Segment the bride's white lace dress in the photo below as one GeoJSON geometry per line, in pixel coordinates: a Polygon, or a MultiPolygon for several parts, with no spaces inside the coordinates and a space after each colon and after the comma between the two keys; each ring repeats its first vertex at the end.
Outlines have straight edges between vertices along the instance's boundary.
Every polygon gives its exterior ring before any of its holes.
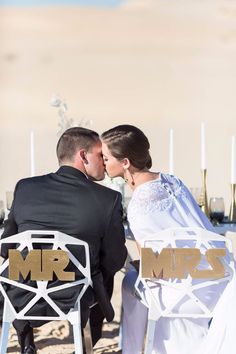
{"type": "MultiPolygon", "coordinates": [[[[212,231],[212,225],[197,205],[191,194],[185,186],[178,178],[166,174],[160,173],[158,179],[143,184],[137,187],[134,192],[128,207],[128,219],[131,230],[135,238],[141,246],[146,238],[151,239],[153,235],[162,230],[172,227],[201,227],[212,231]]],[[[231,319],[236,310],[236,289],[234,280],[224,303],[224,297],[218,311],[218,320],[212,322],[211,331],[209,329],[209,319],[182,319],[178,318],[174,319],[161,318],[157,323],[156,327],[153,354],[231,354],[236,353],[235,345],[232,347],[234,340],[232,333],[236,336],[236,324],[231,319]],[[231,295],[233,286],[235,290],[235,300],[231,295]],[[227,331],[228,341],[224,340],[227,331]]],[[[138,274],[135,270],[131,270],[125,277],[122,288],[123,315],[122,326],[122,354],[141,354],[143,345],[144,337],[147,321],[147,309],[137,299],[134,295],[134,284],[138,274]]],[[[169,289],[165,296],[166,301],[173,295],[169,289]]],[[[211,300],[214,301],[214,293],[211,300]]]]}

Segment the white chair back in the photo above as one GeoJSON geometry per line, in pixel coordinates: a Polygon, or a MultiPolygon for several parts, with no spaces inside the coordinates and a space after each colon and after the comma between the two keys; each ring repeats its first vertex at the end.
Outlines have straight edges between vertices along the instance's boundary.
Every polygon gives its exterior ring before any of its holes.
{"type": "Polygon", "coordinates": [[[9,262],[8,258],[0,267],[0,290],[4,298],[4,303],[2,329],[0,344],[0,353],[5,354],[7,349],[9,327],[14,319],[29,320],[68,320],[73,326],[75,349],[75,354],[83,354],[81,333],[80,314],[80,301],[89,285],[92,285],[90,269],[89,247],[87,243],[78,239],[58,231],[30,230],[0,240],[0,246],[4,244],[16,244],[16,249],[22,252],[23,250],[32,251],[35,244],[37,248],[41,248],[42,243],[53,250],[61,250],[66,251],[70,261],[80,274],[80,278],[72,281],[66,281],[59,285],[55,286],[48,286],[50,281],[46,280],[35,281],[36,286],[25,284],[20,281],[13,280],[8,278],[9,262]],[[50,295],[51,294],[80,285],[80,289],[75,306],[68,312],[62,311],[50,295]],[[32,299],[21,309],[17,311],[11,301],[4,286],[4,283],[25,290],[33,295],[32,299]],[[43,298],[46,302],[54,311],[55,315],[46,316],[34,315],[29,315],[30,310],[36,305],[40,298],[43,298]],[[79,254],[79,248],[84,255],[83,265],[70,250],[70,246],[77,246],[79,254]]]}
{"type": "Polygon", "coordinates": [[[231,240],[232,242],[232,246],[234,258],[235,262],[236,260],[236,232],[228,231],[227,231],[225,235],[225,237],[231,240]]]}
{"type": "MultiPolygon", "coordinates": [[[[145,240],[144,247],[150,248],[159,255],[163,248],[195,248],[200,250],[201,256],[207,251],[213,248],[224,248],[226,251],[226,256],[221,260],[225,270],[225,275],[219,279],[195,279],[188,273],[184,279],[177,279],[146,278],[142,278],[142,263],[141,261],[139,276],[136,282],[135,287],[141,302],[148,308],[148,323],[145,350],[145,354],[148,354],[152,352],[156,322],[162,317],[177,318],[207,318],[211,319],[214,315],[215,306],[233,277],[235,273],[231,241],[225,237],[200,228],[174,228],[162,231],[152,236],[150,240],[145,240]],[[216,287],[219,291],[218,298],[214,297],[214,306],[210,300],[215,294],[216,287]],[[167,301],[164,296],[169,293],[172,293],[171,299],[167,301]]],[[[209,268],[209,265],[204,256],[202,256],[199,269],[209,268]]]]}

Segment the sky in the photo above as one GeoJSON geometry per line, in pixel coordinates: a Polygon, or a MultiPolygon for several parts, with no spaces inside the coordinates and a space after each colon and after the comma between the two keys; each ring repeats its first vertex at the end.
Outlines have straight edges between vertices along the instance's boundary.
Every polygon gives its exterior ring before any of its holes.
{"type": "Polygon", "coordinates": [[[42,6],[47,5],[81,5],[86,6],[113,7],[118,5],[125,1],[126,0],[0,0],[0,6],[2,5],[6,5],[6,6],[10,5],[19,6],[31,6],[38,5],[42,6]]]}

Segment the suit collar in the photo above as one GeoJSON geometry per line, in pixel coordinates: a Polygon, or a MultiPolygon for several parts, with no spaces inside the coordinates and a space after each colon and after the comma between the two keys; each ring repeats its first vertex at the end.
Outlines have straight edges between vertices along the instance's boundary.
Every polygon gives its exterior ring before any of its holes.
{"type": "Polygon", "coordinates": [[[62,175],[66,174],[69,175],[67,174],[74,176],[78,178],[84,178],[88,179],[88,178],[83,172],[78,169],[74,168],[75,167],[69,166],[64,165],[60,167],[56,173],[62,175]]]}

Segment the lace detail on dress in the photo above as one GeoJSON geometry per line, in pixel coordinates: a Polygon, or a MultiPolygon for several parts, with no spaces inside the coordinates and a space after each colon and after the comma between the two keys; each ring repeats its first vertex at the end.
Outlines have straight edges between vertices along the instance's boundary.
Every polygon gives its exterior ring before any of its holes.
{"type": "Polygon", "coordinates": [[[169,209],[173,203],[173,199],[180,196],[186,197],[186,193],[185,188],[183,184],[180,180],[173,176],[165,174],[160,174],[160,179],[155,180],[145,183],[141,185],[136,189],[130,202],[128,208],[129,220],[133,217],[137,217],[137,214],[142,215],[156,211],[163,211],[169,209]]]}

